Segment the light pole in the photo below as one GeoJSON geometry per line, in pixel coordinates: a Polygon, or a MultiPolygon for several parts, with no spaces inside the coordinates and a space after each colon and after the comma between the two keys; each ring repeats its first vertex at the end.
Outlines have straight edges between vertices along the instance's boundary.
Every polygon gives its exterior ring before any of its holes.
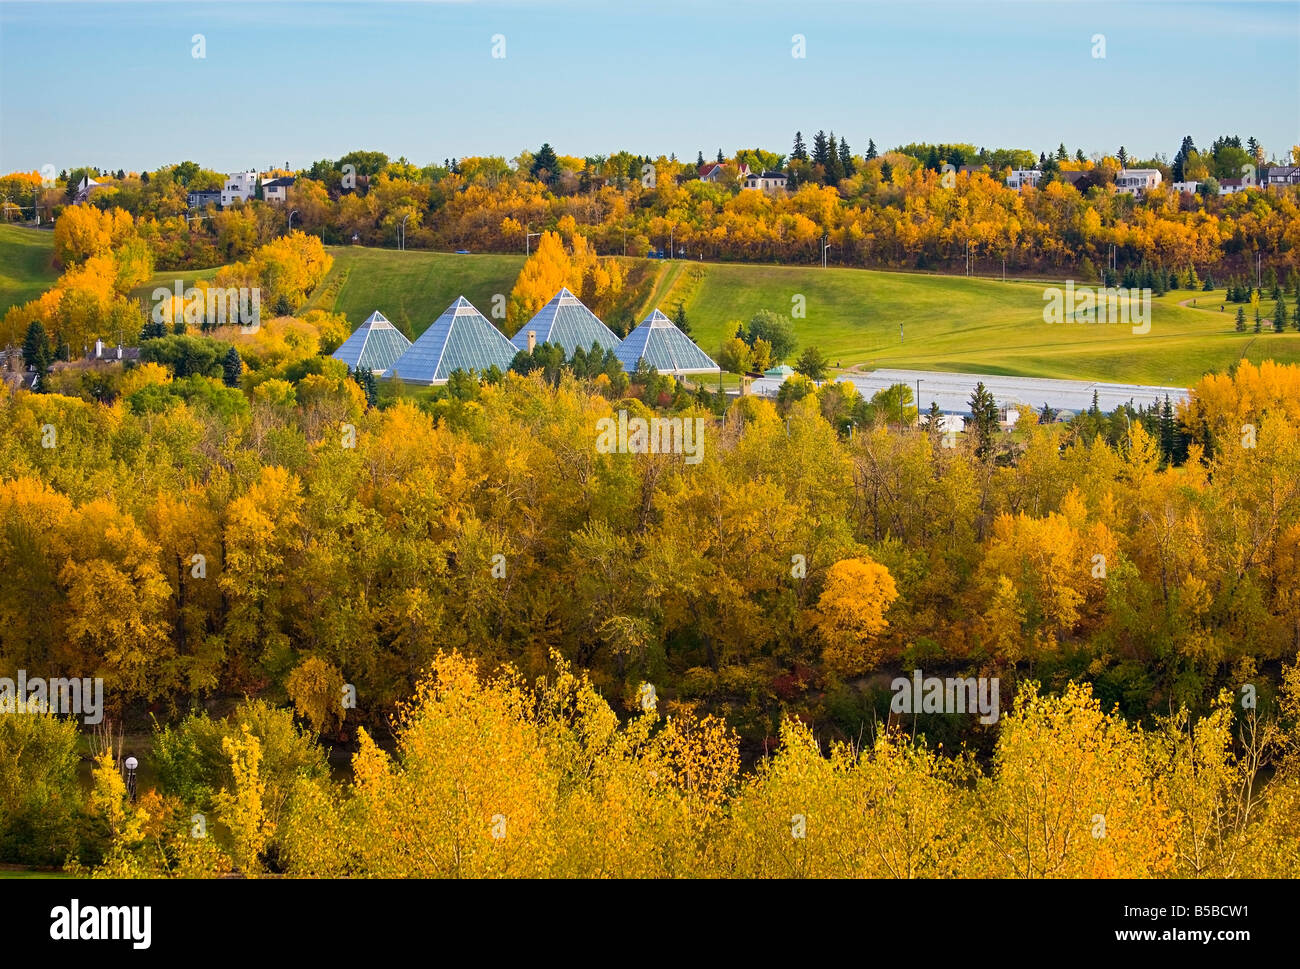
{"type": "Polygon", "coordinates": [[[822,268],[827,268],[827,252],[835,247],[827,241],[828,237],[824,236],[821,247],[822,263],[822,268]]]}
{"type": "Polygon", "coordinates": [[[543,233],[540,232],[536,233],[526,233],[526,258],[530,257],[530,242],[532,237],[539,237],[543,233]]]}
{"type": "Polygon", "coordinates": [[[399,227],[399,247],[400,251],[404,251],[405,231],[405,225],[410,216],[409,213],[403,217],[399,227]]]}
{"type": "Polygon", "coordinates": [[[136,799],[136,772],[138,765],[138,760],[133,756],[128,756],[124,762],[126,773],[126,784],[129,797],[133,804],[136,799]]]}
{"type": "Polygon", "coordinates": [[[298,210],[295,209],[290,212],[288,218],[286,232],[286,234],[290,233],[292,228],[292,220],[294,216],[298,214],[298,210]]]}

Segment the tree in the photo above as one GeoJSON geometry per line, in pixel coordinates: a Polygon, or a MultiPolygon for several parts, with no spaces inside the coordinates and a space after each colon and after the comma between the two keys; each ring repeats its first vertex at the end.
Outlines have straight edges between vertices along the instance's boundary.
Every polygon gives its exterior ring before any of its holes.
{"type": "Polygon", "coordinates": [[[46,375],[51,359],[51,352],[49,339],[44,326],[40,320],[33,320],[28,327],[22,350],[24,364],[35,372],[40,379],[46,375]]]}
{"type": "Polygon", "coordinates": [[[769,310],[760,310],[751,318],[745,339],[753,348],[759,340],[765,341],[770,347],[770,359],[773,364],[780,364],[789,358],[797,344],[793,322],[790,317],[781,315],[769,310]]]}
{"type": "Polygon", "coordinates": [[[989,457],[992,453],[994,437],[998,429],[999,413],[995,398],[980,380],[973,392],[969,402],[976,442],[976,455],[982,459],[989,457]]]}
{"type": "Polygon", "coordinates": [[[869,139],[868,147],[864,158],[869,161],[874,160],[877,156],[877,150],[873,140],[869,139]]]}
{"type": "Polygon", "coordinates": [[[559,177],[559,163],[556,153],[548,143],[544,143],[533,158],[531,173],[537,179],[547,184],[553,184],[559,177]]]}
{"type": "Polygon", "coordinates": [[[1235,327],[1236,332],[1246,332],[1246,322],[1244,308],[1240,306],[1237,307],[1235,327]]]}
{"type": "Polygon", "coordinates": [[[884,183],[892,182],[893,171],[891,166],[888,161],[883,161],[880,169],[881,177],[881,181],[884,183]]]}
{"type": "Polygon", "coordinates": [[[236,348],[231,346],[223,361],[223,380],[227,387],[238,387],[243,369],[243,362],[236,348]]]}
{"type": "Polygon", "coordinates": [[[731,373],[742,374],[749,372],[752,365],[752,351],[748,344],[738,337],[733,337],[722,345],[719,351],[718,360],[719,365],[726,371],[731,373]]]}
{"type": "Polygon", "coordinates": [[[826,582],[814,612],[813,624],[823,643],[823,660],[828,670],[843,677],[861,675],[876,667],[881,659],[879,636],[888,625],[885,614],[898,595],[894,580],[886,566],[866,557],[838,561],[827,570],[826,582]]]}
{"type": "Polygon", "coordinates": [[[685,334],[689,336],[691,331],[690,326],[683,303],[679,303],[675,312],[673,319],[674,325],[685,334]]]}
{"type": "Polygon", "coordinates": [[[1121,168],[1127,167],[1128,156],[1124,146],[1120,146],[1117,155],[1121,168]]]}
{"type": "Polygon", "coordinates": [[[845,177],[853,177],[856,172],[856,167],[853,161],[852,153],[846,139],[841,139],[839,146],[839,152],[840,166],[845,177]]]}
{"type": "Polygon", "coordinates": [[[815,381],[819,382],[827,378],[829,364],[823,353],[816,346],[810,346],[805,349],[796,362],[794,366],[795,371],[815,381]]]}
{"type": "Polygon", "coordinates": [[[801,132],[797,131],[795,135],[792,151],[790,156],[792,161],[807,161],[809,157],[801,132]]]}

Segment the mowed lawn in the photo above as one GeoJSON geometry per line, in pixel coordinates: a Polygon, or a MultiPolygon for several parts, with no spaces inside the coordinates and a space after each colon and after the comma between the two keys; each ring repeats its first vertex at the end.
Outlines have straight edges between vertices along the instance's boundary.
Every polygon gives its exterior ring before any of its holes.
{"type": "Polygon", "coordinates": [[[24,303],[38,296],[52,285],[58,274],[52,265],[53,243],[53,232],[0,223],[0,317],[12,306],[24,303]]]}
{"type": "Polygon", "coordinates": [[[502,312],[524,262],[524,255],[464,254],[415,251],[400,251],[353,246],[328,248],[335,261],[330,275],[306,307],[342,312],[355,327],[377,310],[395,324],[418,337],[458,296],[464,296],[491,320],[493,316],[494,298],[500,295],[502,312]]]}
{"type": "Polygon", "coordinates": [[[1290,363],[1300,362],[1300,333],[1260,334],[1234,332],[1235,305],[1218,310],[1224,292],[1198,293],[1180,290],[1152,300],[1151,331],[1137,335],[1126,325],[1045,324],[1043,317],[1045,284],[830,268],[703,264],[704,277],[687,283],[688,273],[679,275],[676,286],[655,295],[670,316],[678,303],[673,293],[680,287],[688,290],[684,301],[694,338],[708,352],[715,354],[729,321],[746,320],[759,308],[789,315],[795,295],[802,296],[807,316],[793,320],[800,348],[816,344],[834,365],[918,369],[1189,386],[1208,371],[1225,369],[1242,356],[1256,363],[1267,358],[1290,363]],[[1192,297],[1204,308],[1179,307],[1178,302],[1192,297]]]}

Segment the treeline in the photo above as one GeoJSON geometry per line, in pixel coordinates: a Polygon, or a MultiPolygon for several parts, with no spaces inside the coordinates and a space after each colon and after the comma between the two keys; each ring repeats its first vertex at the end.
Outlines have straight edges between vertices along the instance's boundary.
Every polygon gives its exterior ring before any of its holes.
{"type": "MultiPolygon", "coordinates": [[[[284,229],[285,212],[296,211],[294,225],[330,244],[396,245],[401,232],[411,248],[524,251],[529,234],[558,227],[567,216],[597,254],[641,256],[671,246],[687,258],[812,263],[820,259],[823,239],[833,245],[831,260],[845,265],[914,268],[965,267],[967,252],[990,268],[1071,273],[1088,266],[1134,266],[1144,260],[1207,274],[1245,271],[1257,252],[1279,273],[1295,268],[1300,219],[1294,191],[1251,191],[1228,195],[1175,193],[1168,178],[1141,200],[1113,191],[1114,174],[1127,160],[1124,152],[1096,160],[1054,154],[978,149],[968,145],[911,145],[879,153],[872,142],[860,156],[839,139],[818,133],[810,149],[798,135],[790,159],[754,148],[736,153],[720,182],[701,181],[697,164],[628,153],[580,158],[559,155],[548,144],[509,163],[503,158],[465,158],[423,168],[376,152],[354,152],[335,161],[323,160],[297,176],[285,209],[255,200],[189,223],[184,205],[186,186],[202,182],[201,174],[178,165],[156,172],[145,185],[131,179],[91,195],[91,205],[129,211],[145,224],[139,229],[163,269],[209,266],[244,258],[284,229]],[[783,167],[793,191],[775,194],[740,190],[739,165],[783,167]],[[1038,188],[1015,191],[1002,184],[1006,170],[1035,164],[1046,173],[1038,188]],[[1076,185],[1059,176],[1066,170],[1085,172],[1076,185]]],[[[1213,172],[1228,170],[1250,152],[1225,141],[1203,158],[1190,147],[1177,163],[1188,178],[1209,184],[1213,172]]],[[[1139,164],[1171,169],[1153,159],[1139,164]]]]}
{"type": "MultiPolygon", "coordinates": [[[[331,877],[1227,878],[1300,876],[1300,674],[1288,667],[1281,718],[1236,715],[1226,691],[1203,718],[1176,711],[1143,728],[1104,708],[1086,686],[1068,685],[1058,697],[1027,683],[995,728],[993,753],[984,765],[908,733],[907,718],[894,718],[855,743],[827,742],[804,721],[785,718],[774,751],[744,775],[735,735],[723,722],[682,705],[649,704],[624,722],[589,680],[556,657],[548,674],[529,683],[509,668],[491,676],[463,654],[440,653],[395,721],[394,751],[386,751],[362,729],[348,784],[332,782],[322,750],[287,712],[247,702],[222,721],[196,715],[153,734],[157,782],[129,800],[112,740],[100,743],[90,793],[81,795],[74,780],[76,730],[69,722],[38,715],[0,717],[0,761],[23,749],[41,751],[0,776],[0,854],[101,877],[211,877],[228,873],[331,877]]],[[[301,688],[328,707],[330,683],[308,677],[301,688]]]]}

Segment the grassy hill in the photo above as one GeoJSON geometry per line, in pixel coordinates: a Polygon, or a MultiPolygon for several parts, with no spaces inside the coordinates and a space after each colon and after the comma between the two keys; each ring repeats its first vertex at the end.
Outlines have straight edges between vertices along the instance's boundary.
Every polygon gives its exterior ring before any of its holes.
{"type": "MultiPolygon", "coordinates": [[[[1235,305],[1219,310],[1224,292],[1198,293],[1182,290],[1154,299],[1151,331],[1140,335],[1121,325],[1048,325],[1042,319],[1044,283],[830,268],[629,260],[628,306],[619,310],[620,319],[641,319],[655,305],[671,315],[680,303],[686,308],[695,340],[713,355],[730,325],[764,308],[787,314],[800,296],[807,314],[793,320],[800,348],[815,344],[843,369],[893,367],[1188,386],[1207,371],[1225,369],[1238,359],[1300,363],[1300,333],[1234,333],[1235,305]],[[1197,307],[1178,305],[1195,299],[1197,307]]],[[[355,326],[376,309],[417,336],[460,294],[491,316],[496,294],[508,295],[523,264],[523,255],[469,255],[335,246],[333,271],[307,306],[343,312],[355,326]]],[[[52,282],[49,233],[0,225],[0,308],[33,297],[52,282]]],[[[213,275],[212,270],[160,273],[136,292],[145,296],[179,275],[188,281],[213,275]]]]}
{"type": "Polygon", "coordinates": [[[5,224],[0,224],[0,317],[12,306],[29,301],[50,287],[58,275],[52,264],[53,232],[5,224]]]}
{"type": "MultiPolygon", "coordinates": [[[[635,315],[639,320],[655,305],[671,315],[679,303],[685,306],[695,339],[707,352],[715,353],[731,321],[747,319],[760,308],[789,314],[795,296],[802,296],[806,317],[793,320],[800,346],[816,345],[842,367],[894,367],[1188,386],[1208,370],[1225,369],[1238,358],[1300,362],[1300,333],[1234,333],[1235,306],[1219,311],[1224,293],[1175,292],[1153,299],[1151,332],[1137,335],[1124,325],[1049,325],[1042,320],[1044,282],[1023,282],[830,268],[672,262],[651,265],[635,315]],[[1198,307],[1177,305],[1194,298],[1198,307]]],[[[464,294],[485,313],[490,313],[494,293],[508,294],[523,260],[521,256],[475,255],[334,248],[335,268],[312,304],[343,312],[356,324],[376,309],[419,334],[455,297],[464,294]]]]}

